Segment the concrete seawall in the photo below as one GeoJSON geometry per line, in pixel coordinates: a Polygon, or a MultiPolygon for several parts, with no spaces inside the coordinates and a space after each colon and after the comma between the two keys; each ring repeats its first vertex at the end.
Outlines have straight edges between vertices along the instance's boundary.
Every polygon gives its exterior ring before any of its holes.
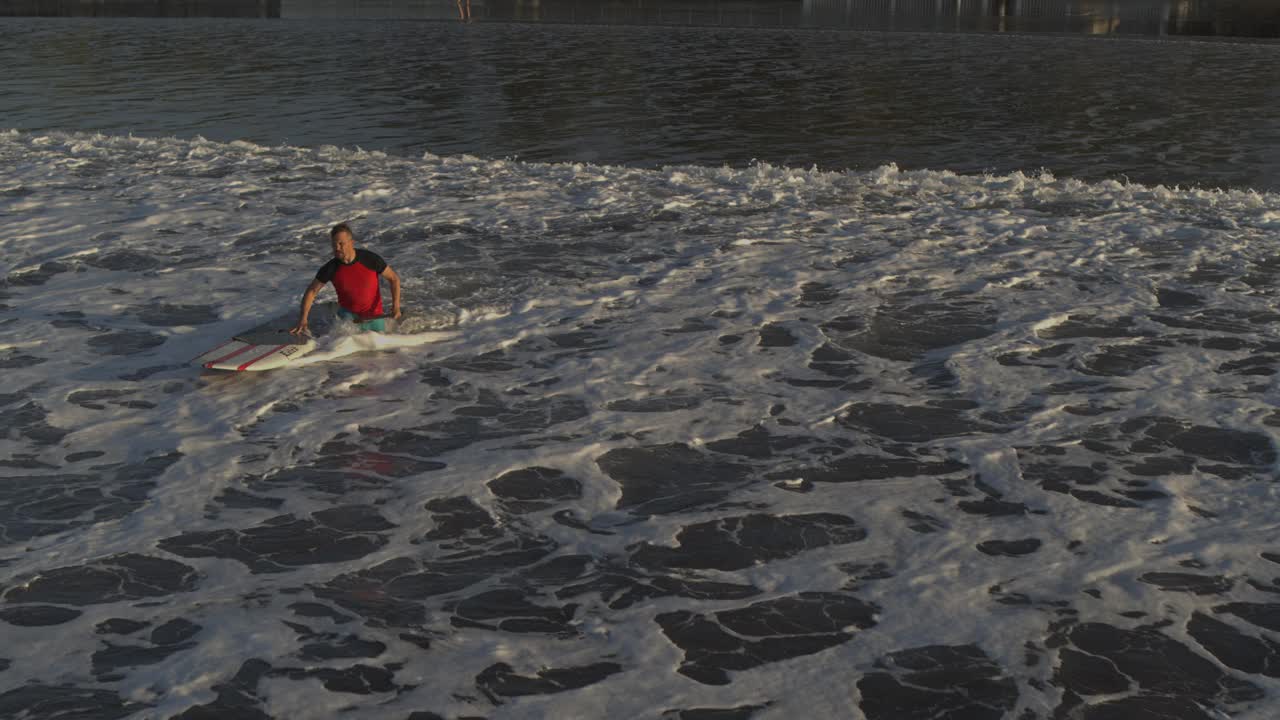
{"type": "Polygon", "coordinates": [[[847,25],[859,27],[891,29],[918,29],[1089,34],[1190,35],[1212,36],[1235,35],[1259,37],[1280,37],[1280,5],[1273,0],[803,0],[806,18],[814,25],[847,25]]]}
{"type": "MultiPolygon", "coordinates": [[[[849,28],[895,30],[1013,32],[1041,32],[1087,34],[1280,37],[1280,0],[470,0],[472,16],[480,20],[541,22],[849,28]]],[[[448,19],[458,17],[457,0],[0,0],[0,16],[113,16],[412,19],[448,19]]]]}
{"type": "MultiPolygon", "coordinates": [[[[1008,32],[1041,32],[1087,34],[1280,37],[1280,0],[470,0],[472,16],[477,19],[536,22],[845,28],[895,30],[1008,32]]],[[[281,0],[282,18],[447,19],[457,17],[456,0],[281,0]]]]}

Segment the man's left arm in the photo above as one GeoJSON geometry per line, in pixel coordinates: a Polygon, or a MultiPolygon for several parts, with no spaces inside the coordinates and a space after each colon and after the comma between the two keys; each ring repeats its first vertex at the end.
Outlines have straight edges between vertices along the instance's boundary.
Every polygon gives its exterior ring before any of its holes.
{"type": "Polygon", "coordinates": [[[392,300],[392,307],[391,316],[395,319],[400,319],[402,314],[401,309],[401,282],[399,276],[389,264],[382,271],[381,276],[387,279],[390,285],[392,300]]]}

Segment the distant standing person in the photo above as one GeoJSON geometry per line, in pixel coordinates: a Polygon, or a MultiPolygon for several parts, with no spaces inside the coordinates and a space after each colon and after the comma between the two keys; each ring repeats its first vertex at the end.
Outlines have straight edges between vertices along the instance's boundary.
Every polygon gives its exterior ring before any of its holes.
{"type": "Polygon", "coordinates": [[[363,330],[382,332],[386,330],[385,317],[401,318],[401,284],[399,276],[379,255],[367,250],[354,248],[354,235],[347,224],[339,223],[330,230],[333,258],[321,267],[303,295],[298,323],[290,332],[294,334],[309,334],[308,317],[316,295],[328,283],[332,282],[338,297],[339,316],[355,323],[363,330]],[[385,313],[380,292],[380,278],[385,278],[391,286],[392,313],[385,313]]]}
{"type": "Polygon", "coordinates": [[[467,22],[471,20],[471,0],[457,0],[457,4],[461,21],[467,22]]]}

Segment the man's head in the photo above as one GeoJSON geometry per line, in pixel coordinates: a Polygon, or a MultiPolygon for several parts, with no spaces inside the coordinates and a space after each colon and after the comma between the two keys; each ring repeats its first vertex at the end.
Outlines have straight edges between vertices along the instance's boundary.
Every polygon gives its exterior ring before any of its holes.
{"type": "Polygon", "coordinates": [[[339,223],[331,229],[330,234],[333,254],[340,262],[349,263],[355,259],[354,238],[352,231],[346,223],[339,223]]]}

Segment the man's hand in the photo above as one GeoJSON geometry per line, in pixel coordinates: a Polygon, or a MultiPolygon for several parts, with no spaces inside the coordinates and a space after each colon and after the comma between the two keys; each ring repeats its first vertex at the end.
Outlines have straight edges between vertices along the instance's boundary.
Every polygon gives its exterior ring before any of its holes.
{"type": "Polygon", "coordinates": [[[325,283],[317,279],[313,279],[304,293],[301,302],[299,317],[296,325],[288,331],[292,334],[300,336],[309,336],[311,335],[308,325],[308,318],[312,305],[317,294],[323,287],[325,283]]]}
{"type": "Polygon", "coordinates": [[[400,320],[402,316],[402,312],[400,307],[394,304],[391,315],[394,320],[400,320]]]}

